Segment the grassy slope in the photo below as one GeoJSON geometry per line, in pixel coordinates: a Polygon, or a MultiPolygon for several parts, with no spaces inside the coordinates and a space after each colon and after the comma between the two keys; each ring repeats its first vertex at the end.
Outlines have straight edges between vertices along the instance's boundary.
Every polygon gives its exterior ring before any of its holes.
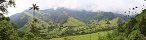
{"type": "Polygon", "coordinates": [[[135,18],[137,21],[141,21],[142,16],[143,16],[145,20],[146,18],[146,9],[144,10],[143,11],[143,12],[135,17],[135,18]]]}
{"type": "Polygon", "coordinates": [[[110,27],[115,27],[119,25],[120,22],[120,24],[124,22],[124,20],[121,20],[121,19],[117,17],[118,18],[115,18],[109,21],[111,23],[109,24],[105,24],[108,22],[104,20],[99,21],[97,24],[99,24],[99,26],[103,28],[110,27]]]}
{"type": "Polygon", "coordinates": [[[67,20],[68,21],[64,23],[63,26],[78,26],[85,25],[85,23],[81,22],[81,21],[69,16],[67,20]]]}
{"type": "MultiPolygon", "coordinates": [[[[24,25],[24,27],[18,29],[19,31],[24,32],[29,32],[30,30],[31,25],[32,21],[33,20],[30,21],[24,25]]],[[[44,26],[46,28],[50,25],[42,20],[38,19],[38,20],[37,24],[36,22],[37,28],[41,28],[42,29],[44,26]],[[43,25],[43,26],[42,27],[42,25],[43,25]]],[[[42,31],[47,31],[49,29],[43,29],[43,30],[39,30],[42,31]]]]}
{"type": "Polygon", "coordinates": [[[97,40],[101,37],[100,36],[108,35],[106,34],[111,32],[113,31],[105,31],[103,32],[99,32],[90,34],[82,35],[70,36],[68,36],[60,38],[54,38],[50,40],[97,40]]]}

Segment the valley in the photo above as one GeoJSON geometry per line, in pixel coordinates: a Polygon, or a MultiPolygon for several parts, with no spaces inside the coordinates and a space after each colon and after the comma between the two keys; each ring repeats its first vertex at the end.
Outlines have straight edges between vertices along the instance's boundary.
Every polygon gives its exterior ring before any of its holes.
{"type": "Polygon", "coordinates": [[[86,40],[89,40],[90,39],[89,36],[93,36],[93,37],[94,40],[96,40],[101,34],[101,36],[103,35],[107,35],[107,33],[109,33],[113,30],[117,29],[118,26],[121,25],[128,20],[130,20],[130,18],[129,17],[125,17],[128,15],[117,14],[110,12],[96,12],[82,11],[78,11],[62,8],[60,8],[56,10],[50,9],[44,10],[36,12],[36,14],[34,16],[35,20],[33,19],[32,18],[32,14],[31,14],[32,12],[31,11],[27,11],[27,10],[21,13],[16,14],[11,16],[10,19],[11,19],[10,21],[17,25],[18,25],[18,31],[22,32],[23,33],[28,33],[32,31],[32,24],[35,25],[35,32],[34,30],[35,35],[41,36],[41,37],[45,39],[58,40],[85,40],[83,37],[87,38],[86,40]],[[95,37],[97,37],[97,38],[94,38],[95,37]],[[17,17],[19,18],[16,18],[17,17]],[[47,17],[49,18],[46,18],[47,17]],[[78,38],[79,37],[81,38],[78,38]]]}

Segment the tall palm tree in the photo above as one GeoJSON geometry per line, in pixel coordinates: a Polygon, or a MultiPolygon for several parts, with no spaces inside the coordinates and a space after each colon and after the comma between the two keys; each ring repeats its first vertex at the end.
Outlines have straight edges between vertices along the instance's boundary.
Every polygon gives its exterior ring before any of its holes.
{"type": "Polygon", "coordinates": [[[33,14],[33,19],[34,17],[35,11],[39,10],[39,6],[35,5],[37,4],[31,4],[34,6],[29,9],[34,11],[33,14]]]}
{"type": "Polygon", "coordinates": [[[31,4],[34,6],[29,9],[32,10],[33,10],[32,19],[33,17],[33,23],[31,25],[31,30],[34,34],[36,30],[35,29],[36,24],[35,26],[35,24],[37,20],[38,19],[34,19],[35,10],[36,11],[40,9],[37,7],[40,7],[35,4],[31,4]]]}

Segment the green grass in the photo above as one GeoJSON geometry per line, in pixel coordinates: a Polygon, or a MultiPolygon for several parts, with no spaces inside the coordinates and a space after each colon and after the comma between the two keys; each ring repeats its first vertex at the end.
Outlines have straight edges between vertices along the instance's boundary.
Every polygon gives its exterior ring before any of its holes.
{"type": "Polygon", "coordinates": [[[106,21],[107,20],[103,20],[96,22],[96,25],[102,28],[113,27],[119,26],[118,25],[123,23],[125,21],[121,19],[117,17],[118,18],[114,18],[114,19],[106,21]],[[111,23],[109,24],[107,24],[108,21],[111,23]]]}
{"type": "Polygon", "coordinates": [[[111,32],[113,31],[102,31],[104,32],[99,32],[90,34],[80,35],[73,36],[69,36],[58,38],[53,38],[50,40],[98,40],[99,38],[99,37],[107,35],[107,33],[111,32]]]}
{"type": "Polygon", "coordinates": [[[85,23],[81,22],[81,21],[69,16],[69,19],[68,17],[67,22],[66,22],[62,25],[67,26],[76,26],[85,25],[85,23]]]}

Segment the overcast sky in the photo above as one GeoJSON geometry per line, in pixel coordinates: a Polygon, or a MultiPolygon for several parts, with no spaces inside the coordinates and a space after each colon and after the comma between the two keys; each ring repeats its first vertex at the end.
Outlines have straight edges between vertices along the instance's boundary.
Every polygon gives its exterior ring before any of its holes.
{"type": "Polygon", "coordinates": [[[129,8],[132,8],[136,6],[139,8],[135,10],[138,12],[140,12],[142,7],[144,6],[142,5],[146,5],[146,1],[145,3],[144,0],[15,0],[16,4],[16,7],[14,8],[8,8],[9,14],[9,16],[14,14],[22,12],[32,6],[32,3],[36,3],[36,4],[41,7],[38,7],[42,10],[46,9],[53,8],[55,9],[59,7],[63,7],[71,9],[80,10],[95,11],[100,11],[98,10],[103,11],[110,12],[121,13],[125,11],[129,10],[129,8]]]}

